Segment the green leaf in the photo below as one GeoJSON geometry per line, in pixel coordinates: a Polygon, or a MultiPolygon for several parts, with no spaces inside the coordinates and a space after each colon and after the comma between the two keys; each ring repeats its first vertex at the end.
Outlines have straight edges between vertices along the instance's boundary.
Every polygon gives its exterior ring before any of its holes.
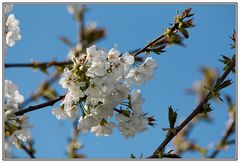
{"type": "Polygon", "coordinates": [[[108,123],[106,119],[103,118],[100,122],[100,126],[104,126],[108,123]]]}
{"type": "Polygon", "coordinates": [[[181,27],[180,29],[179,27],[179,30],[183,35],[185,38],[189,38],[189,34],[188,34],[187,30],[181,27]]]}
{"type": "Polygon", "coordinates": [[[157,151],[156,154],[157,158],[163,158],[164,153],[165,149],[164,147],[161,151],[157,151]]]}
{"type": "Polygon", "coordinates": [[[49,75],[47,68],[47,66],[45,65],[43,66],[42,67],[41,65],[40,70],[47,75],[49,75]]]}
{"type": "Polygon", "coordinates": [[[188,20],[182,23],[181,27],[186,28],[191,28],[196,26],[193,24],[193,19],[189,19],[191,20],[188,20]]]}
{"type": "Polygon", "coordinates": [[[220,90],[229,86],[232,84],[232,80],[229,79],[223,82],[222,83],[218,88],[218,90],[220,90]]]}
{"type": "Polygon", "coordinates": [[[236,32],[234,31],[231,37],[230,37],[233,42],[234,43],[229,45],[231,45],[231,49],[234,49],[236,46],[236,32]]]}
{"type": "Polygon", "coordinates": [[[171,105],[169,108],[168,116],[170,127],[170,128],[174,128],[175,123],[177,118],[177,114],[175,110],[174,112],[171,105]]]}
{"type": "Polygon", "coordinates": [[[157,48],[156,44],[154,47],[150,47],[149,50],[149,51],[153,52],[158,55],[160,55],[164,52],[166,51],[162,49],[166,48],[166,45],[159,45],[157,48]]]}
{"type": "Polygon", "coordinates": [[[182,14],[183,17],[189,17],[190,13],[192,9],[193,8],[189,8],[185,10],[184,10],[182,14]]]}
{"type": "Polygon", "coordinates": [[[176,34],[172,34],[171,36],[167,37],[166,36],[167,42],[169,45],[174,44],[175,44],[183,46],[185,45],[182,43],[183,38],[182,40],[182,37],[176,34]]]}
{"type": "Polygon", "coordinates": [[[205,103],[203,106],[203,110],[205,111],[203,111],[205,114],[212,111],[213,110],[210,105],[210,103],[205,103]]]}
{"type": "Polygon", "coordinates": [[[134,158],[135,159],[137,157],[133,156],[135,155],[131,153],[131,154],[130,158],[134,158]]]}
{"type": "Polygon", "coordinates": [[[185,17],[191,17],[195,14],[194,13],[193,14],[189,14],[185,17]]]}
{"type": "MultiPolygon", "coordinates": [[[[234,54],[232,58],[233,59],[231,59],[226,56],[222,55],[222,58],[224,59],[219,59],[220,62],[225,63],[223,64],[225,65],[223,69],[225,72],[234,60],[235,56],[234,54]]],[[[234,73],[235,73],[235,68],[231,71],[234,73]]]]}

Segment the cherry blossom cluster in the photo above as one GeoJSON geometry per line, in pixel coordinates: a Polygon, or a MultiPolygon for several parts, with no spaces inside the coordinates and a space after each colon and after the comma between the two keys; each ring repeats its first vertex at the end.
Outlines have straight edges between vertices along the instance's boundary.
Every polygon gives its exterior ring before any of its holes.
{"type": "MultiPolygon", "coordinates": [[[[19,111],[19,105],[24,101],[24,97],[19,93],[18,88],[13,82],[9,80],[5,80],[4,83],[4,112],[5,132],[5,136],[8,137],[8,141],[9,145],[8,146],[11,144],[15,144],[18,148],[19,142],[20,141],[26,142],[26,141],[31,139],[31,136],[29,131],[28,130],[29,127],[31,127],[28,123],[28,117],[24,115],[22,116],[17,116],[13,113],[19,111]]],[[[8,144],[4,145],[7,146],[7,145],[8,144]]]]}
{"type": "Polygon", "coordinates": [[[22,37],[20,33],[19,22],[20,24],[19,20],[16,19],[14,14],[9,14],[12,10],[13,9],[13,5],[9,4],[5,4],[3,5],[4,7],[4,13],[6,17],[7,15],[7,19],[5,21],[5,31],[4,31],[6,39],[6,44],[10,47],[14,46],[16,42],[16,41],[21,40],[22,37]]]}
{"type": "Polygon", "coordinates": [[[59,82],[63,88],[67,89],[67,93],[59,108],[56,108],[52,110],[53,115],[58,119],[64,120],[68,118],[74,120],[79,117],[78,129],[83,133],[88,133],[89,131],[93,133],[97,136],[106,136],[111,135],[114,128],[118,128],[124,137],[133,137],[136,133],[140,133],[147,129],[147,124],[152,124],[153,118],[147,117],[145,113],[141,110],[143,99],[140,90],[134,90],[131,88],[135,85],[139,85],[152,78],[153,72],[157,66],[157,62],[150,57],[147,57],[143,64],[137,65],[133,56],[128,53],[121,54],[119,51],[113,48],[107,52],[105,50],[97,49],[95,45],[94,45],[86,49],[86,54],[80,54],[77,58],[72,51],[71,59],[75,66],[71,69],[65,68],[63,77],[61,78],[59,82]],[[114,114],[116,120],[113,121],[114,114]]]}

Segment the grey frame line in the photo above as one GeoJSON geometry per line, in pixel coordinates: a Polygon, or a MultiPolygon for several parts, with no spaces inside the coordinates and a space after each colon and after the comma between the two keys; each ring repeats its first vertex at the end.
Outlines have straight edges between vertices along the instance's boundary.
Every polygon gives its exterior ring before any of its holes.
{"type": "MultiPolygon", "coordinates": [[[[59,5],[80,4],[84,4],[89,5],[87,4],[106,5],[121,5],[125,4],[130,5],[149,5],[156,4],[161,5],[159,4],[168,5],[222,5],[235,5],[235,19],[236,43],[236,54],[238,54],[238,13],[238,3],[233,1],[234,2],[178,2],[180,1],[172,2],[81,2],[27,2],[4,2],[3,0],[2,4],[2,8],[3,10],[3,3],[7,4],[26,5],[59,5]]],[[[122,158],[111,159],[109,158],[91,158],[71,159],[67,158],[65,159],[51,158],[45,159],[47,158],[33,158],[35,159],[27,158],[4,158],[5,151],[4,150],[4,144],[2,143],[2,160],[9,161],[28,161],[32,160],[37,161],[80,161],[78,160],[85,161],[213,161],[213,159],[207,159],[209,158],[204,159],[198,158],[200,159],[188,158],[182,158],[177,160],[173,159],[140,159],[122,158]]],[[[236,116],[236,120],[235,131],[237,131],[238,127],[238,89],[237,91],[238,85],[238,55],[236,55],[236,61],[235,90],[235,94],[236,116]]],[[[238,132],[235,132],[235,142],[236,140],[235,149],[235,158],[214,158],[214,161],[231,161],[238,160],[238,132]]],[[[2,88],[4,88],[5,71],[4,62],[5,61],[4,48],[2,48],[2,71],[2,88]]],[[[4,141],[5,136],[4,129],[4,119],[2,118],[2,142],[5,142],[4,141]]],[[[5,43],[5,39],[6,38],[2,37],[2,47],[4,47],[5,43]]],[[[2,33],[4,33],[4,24],[2,24],[2,33]]],[[[2,10],[2,19],[3,21],[5,17],[2,10]]],[[[2,97],[4,97],[4,93],[2,90],[2,97]]],[[[2,112],[2,117],[3,117],[4,116],[4,112],[2,112]]],[[[2,101],[2,107],[4,104],[2,99],[2,101]]]]}

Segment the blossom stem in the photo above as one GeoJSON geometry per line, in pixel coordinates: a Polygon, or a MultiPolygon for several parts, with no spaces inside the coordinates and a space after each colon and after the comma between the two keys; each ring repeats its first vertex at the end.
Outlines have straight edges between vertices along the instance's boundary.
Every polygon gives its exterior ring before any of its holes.
{"type": "MultiPolygon", "coordinates": [[[[160,153],[166,146],[177,134],[179,132],[190,122],[191,122],[193,118],[194,118],[202,111],[204,104],[206,104],[211,97],[211,93],[208,93],[207,95],[193,111],[176,129],[176,133],[174,134],[172,133],[167,136],[159,146],[154,152],[151,156],[147,157],[150,158],[158,158],[158,153],[160,153]]],[[[233,56],[231,63],[227,69],[220,78],[219,81],[221,84],[233,69],[234,69],[235,65],[235,59],[233,56]]]]}
{"type": "Polygon", "coordinates": [[[54,105],[55,103],[61,100],[66,96],[64,94],[63,96],[59,96],[59,97],[53,100],[37,105],[33,106],[28,106],[30,107],[21,110],[15,113],[16,116],[20,116],[25,114],[25,113],[29,112],[43,108],[45,108],[45,107],[54,105]]]}

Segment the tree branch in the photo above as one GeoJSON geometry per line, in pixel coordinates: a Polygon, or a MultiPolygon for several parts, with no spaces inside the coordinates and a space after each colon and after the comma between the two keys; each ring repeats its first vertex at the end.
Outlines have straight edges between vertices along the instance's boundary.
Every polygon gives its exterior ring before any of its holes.
{"type": "MultiPolygon", "coordinates": [[[[200,113],[203,109],[204,104],[206,104],[210,98],[211,93],[208,93],[207,95],[193,111],[180,125],[180,126],[176,128],[176,132],[174,135],[173,133],[169,134],[169,136],[164,139],[164,140],[154,152],[152,155],[147,158],[158,158],[158,153],[162,151],[166,146],[177,134],[180,131],[194,118],[200,113]]],[[[235,65],[235,59],[233,56],[232,61],[228,68],[223,74],[220,78],[219,81],[221,83],[223,82],[230,72],[234,69],[235,65]]]]}
{"type": "Polygon", "coordinates": [[[31,157],[29,158],[36,158],[34,154],[34,150],[29,149],[27,146],[25,146],[23,142],[21,142],[20,147],[22,149],[31,157]]]}
{"type": "Polygon", "coordinates": [[[16,116],[20,116],[25,114],[25,113],[40,109],[45,107],[54,105],[55,103],[61,100],[66,96],[64,94],[63,96],[59,96],[59,97],[53,100],[37,105],[33,106],[28,106],[30,107],[21,110],[15,113],[16,116]]]}
{"type": "Polygon", "coordinates": [[[48,62],[44,62],[38,63],[39,62],[27,63],[12,63],[8,64],[8,63],[5,64],[5,68],[23,67],[30,67],[35,68],[42,67],[46,67],[48,68],[54,66],[60,66],[72,64],[72,61],[63,61],[61,62],[52,61],[48,62]]]}
{"type": "MultiPolygon", "coordinates": [[[[165,35],[163,34],[161,35],[152,41],[150,42],[146,45],[140,49],[134,52],[133,55],[134,56],[136,56],[140,54],[141,53],[148,51],[148,48],[156,43],[162,39],[165,38],[165,35]]],[[[170,28],[173,32],[174,31],[176,30],[178,25],[176,24],[175,24],[170,28]]]]}

